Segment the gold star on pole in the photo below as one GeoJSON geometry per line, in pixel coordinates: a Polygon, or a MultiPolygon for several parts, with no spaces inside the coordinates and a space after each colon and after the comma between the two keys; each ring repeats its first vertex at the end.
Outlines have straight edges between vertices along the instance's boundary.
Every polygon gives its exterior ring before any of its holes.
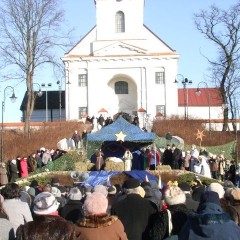
{"type": "Polygon", "coordinates": [[[201,132],[198,128],[197,132],[198,131],[196,135],[197,136],[196,139],[200,139],[201,142],[202,140],[202,138],[206,135],[203,134],[204,130],[202,131],[201,132]]]}
{"type": "Polygon", "coordinates": [[[115,134],[117,138],[117,140],[115,141],[120,141],[124,142],[124,138],[128,135],[124,134],[121,130],[121,132],[117,134],[115,134]]]}

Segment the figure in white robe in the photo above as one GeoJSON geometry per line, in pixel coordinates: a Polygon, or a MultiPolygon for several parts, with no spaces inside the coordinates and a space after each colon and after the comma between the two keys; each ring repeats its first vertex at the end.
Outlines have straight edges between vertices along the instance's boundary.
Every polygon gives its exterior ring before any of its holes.
{"type": "Polygon", "coordinates": [[[126,149],[126,150],[123,156],[124,166],[124,170],[127,171],[131,171],[132,165],[132,161],[133,157],[132,154],[129,149],[126,149]]]}

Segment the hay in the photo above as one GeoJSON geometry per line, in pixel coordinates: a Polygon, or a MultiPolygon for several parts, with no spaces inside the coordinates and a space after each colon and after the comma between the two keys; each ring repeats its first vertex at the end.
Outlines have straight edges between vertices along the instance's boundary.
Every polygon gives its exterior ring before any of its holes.
{"type": "Polygon", "coordinates": [[[78,162],[76,163],[75,164],[75,171],[84,172],[90,171],[93,167],[95,164],[94,164],[90,162],[78,162]]]}
{"type": "Polygon", "coordinates": [[[109,171],[124,171],[124,164],[123,162],[115,163],[117,162],[107,161],[105,162],[105,166],[104,170],[109,171]]]}

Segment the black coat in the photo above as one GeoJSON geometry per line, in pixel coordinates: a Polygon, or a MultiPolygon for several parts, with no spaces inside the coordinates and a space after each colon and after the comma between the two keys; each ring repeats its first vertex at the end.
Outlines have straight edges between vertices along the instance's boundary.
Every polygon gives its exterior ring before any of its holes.
{"type": "Polygon", "coordinates": [[[121,221],[123,223],[126,234],[127,234],[128,240],[139,240],[148,239],[146,235],[149,219],[152,214],[156,213],[156,208],[152,202],[150,201],[141,197],[139,194],[128,194],[123,200],[115,202],[112,206],[111,213],[113,215],[117,215],[121,221]]]}
{"type": "MultiPolygon", "coordinates": [[[[149,236],[148,239],[151,240],[160,240],[164,239],[169,236],[168,227],[169,229],[169,223],[168,214],[166,210],[159,212],[152,216],[150,220],[149,236]]],[[[187,208],[185,204],[178,204],[170,206],[168,208],[171,213],[172,223],[172,235],[178,235],[182,227],[187,221],[188,217],[192,212],[192,211],[187,208]]]]}
{"type": "Polygon", "coordinates": [[[70,222],[76,223],[76,221],[81,219],[83,216],[83,212],[82,207],[83,205],[81,201],[79,200],[69,200],[65,206],[60,210],[60,215],[67,220],[72,221],[70,222]]]}
{"type": "Polygon", "coordinates": [[[55,240],[73,240],[75,236],[74,229],[74,224],[73,224],[58,216],[53,216],[43,215],[41,216],[36,216],[34,220],[18,227],[16,234],[16,240],[31,240],[35,239],[40,240],[44,240],[48,239],[55,240]]]}

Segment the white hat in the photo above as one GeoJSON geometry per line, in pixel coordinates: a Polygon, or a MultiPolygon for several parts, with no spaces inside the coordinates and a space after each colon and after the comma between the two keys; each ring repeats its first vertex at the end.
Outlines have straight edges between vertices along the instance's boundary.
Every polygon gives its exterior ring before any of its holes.
{"type": "Polygon", "coordinates": [[[12,160],[11,161],[12,164],[16,164],[16,159],[14,159],[12,160]]]}
{"type": "Polygon", "coordinates": [[[52,187],[51,192],[55,197],[61,197],[61,191],[56,187],[52,187]]]}
{"type": "Polygon", "coordinates": [[[167,189],[164,193],[164,197],[165,201],[167,204],[168,205],[184,204],[186,201],[186,196],[184,192],[177,186],[172,186],[168,188],[167,189]]]}
{"type": "Polygon", "coordinates": [[[225,191],[223,187],[220,183],[214,182],[216,183],[211,183],[206,190],[208,191],[212,191],[218,193],[220,199],[224,197],[225,191]]]}
{"type": "Polygon", "coordinates": [[[40,151],[44,151],[44,153],[46,149],[43,147],[42,148],[41,146],[40,151]]]}
{"type": "Polygon", "coordinates": [[[34,206],[33,211],[35,214],[42,215],[46,215],[54,212],[57,211],[58,207],[59,207],[59,203],[54,196],[54,195],[48,192],[42,192],[37,195],[34,200],[34,206]]]}
{"type": "Polygon", "coordinates": [[[72,187],[69,193],[68,198],[71,200],[81,200],[82,198],[82,194],[80,190],[76,187],[73,188],[72,187]]]}

